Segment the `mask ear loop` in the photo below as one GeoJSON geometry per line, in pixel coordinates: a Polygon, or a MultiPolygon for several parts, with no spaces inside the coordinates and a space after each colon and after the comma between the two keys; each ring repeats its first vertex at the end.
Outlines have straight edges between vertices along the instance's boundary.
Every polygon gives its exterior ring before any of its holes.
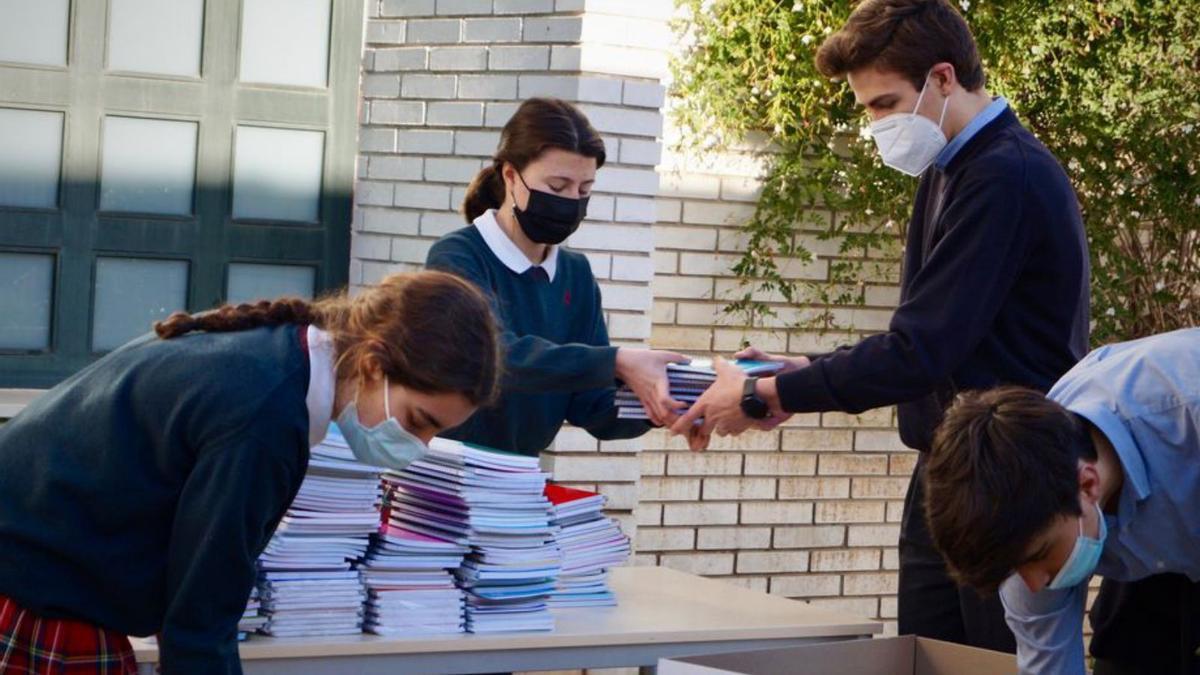
{"type": "Polygon", "coordinates": [[[355,387],[355,395],[350,405],[354,405],[354,419],[361,425],[362,423],[360,411],[358,404],[363,383],[362,382],[362,376],[360,375],[355,387]]]}
{"type": "MultiPolygon", "coordinates": [[[[529,199],[532,200],[533,191],[524,179],[521,171],[516,170],[515,165],[513,170],[517,173],[518,178],[529,194],[529,199]]],[[[518,208],[515,192],[512,193],[513,203],[512,208],[514,217],[518,208]]],[[[527,210],[529,207],[528,201],[526,208],[527,210]]]]}
{"type": "Polygon", "coordinates": [[[392,415],[390,407],[390,377],[385,375],[384,404],[385,402],[385,421],[392,418],[392,415]]]}
{"type": "MultiPolygon", "coordinates": [[[[913,110],[913,114],[917,114],[924,94],[927,90],[929,79],[932,73],[932,70],[927,74],[925,82],[919,95],[918,100],[913,110]]],[[[939,130],[942,129],[944,121],[948,108],[948,96],[944,101],[938,124],[939,130]]]]}
{"type": "Polygon", "coordinates": [[[931,70],[927,75],[921,90],[919,93],[918,99],[914,107],[913,114],[917,114],[924,94],[927,90],[928,85],[930,76],[933,72],[931,70]]]}

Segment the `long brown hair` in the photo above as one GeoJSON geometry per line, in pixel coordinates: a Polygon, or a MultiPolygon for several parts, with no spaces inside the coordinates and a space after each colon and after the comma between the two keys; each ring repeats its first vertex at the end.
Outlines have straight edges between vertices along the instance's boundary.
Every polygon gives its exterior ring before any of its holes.
{"type": "Polygon", "coordinates": [[[179,311],[153,326],[159,338],[170,339],[193,331],[230,332],[286,324],[312,324],[330,333],[335,344],[338,377],[363,376],[376,364],[393,382],[424,393],[457,392],[476,405],[488,405],[497,397],[501,367],[500,342],[497,323],[487,299],[478,288],[459,277],[445,272],[426,271],[391,275],[351,299],[343,292],[311,302],[294,297],[225,306],[199,315],[179,311]]]}
{"type": "Polygon", "coordinates": [[[512,164],[517,171],[521,171],[548,149],[555,148],[596,159],[597,170],[605,164],[606,154],[603,140],[584,114],[572,104],[553,98],[532,98],[524,101],[503,128],[499,144],[491,165],[481,169],[469,186],[461,208],[467,223],[472,222],[489,209],[497,209],[503,204],[506,190],[502,170],[505,163],[512,164]]]}

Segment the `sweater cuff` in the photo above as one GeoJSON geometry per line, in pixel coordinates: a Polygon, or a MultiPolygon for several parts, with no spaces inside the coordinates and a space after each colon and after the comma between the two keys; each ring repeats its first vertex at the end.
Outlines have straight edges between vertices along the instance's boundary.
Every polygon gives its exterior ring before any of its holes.
{"type": "Polygon", "coordinates": [[[820,412],[844,409],[830,388],[823,360],[819,360],[806,367],[776,376],[776,385],[781,407],[785,412],[792,413],[820,412]]]}
{"type": "Polygon", "coordinates": [[[584,358],[580,364],[579,372],[582,378],[574,390],[579,391],[590,389],[599,389],[613,387],[616,382],[615,363],[618,347],[611,346],[593,347],[586,350],[584,358]]]}

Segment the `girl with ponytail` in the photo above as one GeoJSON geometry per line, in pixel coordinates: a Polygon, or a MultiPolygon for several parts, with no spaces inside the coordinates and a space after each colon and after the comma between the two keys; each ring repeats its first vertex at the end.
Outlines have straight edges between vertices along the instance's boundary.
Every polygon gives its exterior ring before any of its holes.
{"type": "Polygon", "coordinates": [[[112,352],[43,395],[0,429],[0,640],[0,671],[59,658],[97,663],[96,672],[134,673],[135,665],[126,635],[158,635],[164,673],[241,673],[234,634],[255,577],[255,562],[302,483],[311,447],[322,440],[331,419],[336,419],[358,460],[398,469],[419,456],[432,436],[461,423],[497,395],[500,361],[498,328],[488,302],[477,287],[447,273],[393,275],[354,298],[338,295],[313,302],[287,299],[224,307],[204,314],[177,313],[154,326],[156,332],[112,352]]]}
{"type": "Polygon", "coordinates": [[[671,352],[610,346],[602,310],[601,295],[587,257],[560,246],[584,221],[592,186],[606,158],[605,143],[580,110],[569,103],[555,99],[534,98],[524,101],[503,129],[495,156],[470,184],[462,208],[468,226],[444,237],[432,247],[426,262],[430,268],[450,271],[471,280],[491,298],[501,322],[506,350],[505,376],[498,404],[475,414],[466,424],[448,433],[451,437],[535,456],[549,444],[565,420],[601,439],[633,438],[652,427],[673,422],[681,405],[668,396],[666,363],[687,359],[671,352]],[[648,413],[649,421],[618,419],[613,397],[618,380],[629,384],[648,413]]]}

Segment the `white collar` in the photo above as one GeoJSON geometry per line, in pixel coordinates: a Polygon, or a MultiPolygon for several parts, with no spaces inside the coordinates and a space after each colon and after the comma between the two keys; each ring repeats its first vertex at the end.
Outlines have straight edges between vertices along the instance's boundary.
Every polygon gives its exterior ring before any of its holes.
{"type": "MultiPolygon", "coordinates": [[[[495,210],[488,210],[474,220],[474,224],[491,251],[504,265],[517,274],[523,274],[534,265],[515,243],[508,236],[498,222],[495,216],[495,210]]],[[[554,280],[556,269],[559,246],[550,246],[546,259],[539,265],[545,270],[550,281],[554,280]]]]}
{"type": "Polygon", "coordinates": [[[309,417],[309,447],[317,446],[325,437],[332,417],[336,379],[334,372],[334,348],[332,339],[329,334],[315,326],[310,325],[307,329],[307,337],[310,372],[310,378],[306,401],[309,417]]]}

